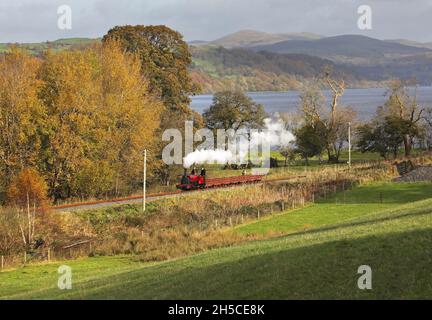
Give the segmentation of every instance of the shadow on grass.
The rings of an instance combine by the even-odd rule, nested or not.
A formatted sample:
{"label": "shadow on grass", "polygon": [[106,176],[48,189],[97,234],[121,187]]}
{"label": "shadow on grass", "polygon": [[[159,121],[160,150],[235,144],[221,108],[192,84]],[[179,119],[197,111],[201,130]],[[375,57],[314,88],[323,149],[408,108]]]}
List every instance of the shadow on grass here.
{"label": "shadow on grass", "polygon": [[[432,229],[341,240],[297,248],[286,248],[283,243],[275,241],[275,246],[262,248],[263,254],[258,251],[249,252],[250,248],[218,251],[170,262],[88,282],[78,286],[63,297],[57,289],[38,293],[43,298],[114,299],[391,299],[432,298],[432,276],[430,272],[432,261]],[[360,276],[357,272],[359,265],[370,265],[373,273],[372,281],[373,289],[365,291],[357,288],[357,281]]]}

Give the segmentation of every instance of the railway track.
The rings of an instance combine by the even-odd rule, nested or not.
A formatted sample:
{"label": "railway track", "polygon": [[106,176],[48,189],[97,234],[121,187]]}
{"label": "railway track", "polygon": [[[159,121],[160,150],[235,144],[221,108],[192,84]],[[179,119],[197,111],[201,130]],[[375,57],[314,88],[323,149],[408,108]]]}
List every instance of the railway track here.
{"label": "railway track", "polygon": [[[107,200],[92,201],[54,206],[49,207],[50,210],[58,212],[67,212],[83,210],[87,210],[118,205],[127,204],[133,204],[142,202],[142,195],[137,196],[133,196],[118,198]],[[247,185],[245,184],[241,184],[237,185],[232,185],[217,187],[206,189],[201,189],[189,191],[181,191],[179,190],[171,192],[158,193],[148,194],[145,199],[149,202],[164,198],[177,197],[181,196],[185,196],[199,192],[208,192],[220,189],[238,188]],[[278,182],[289,181],[294,179],[303,178],[307,176],[292,176],[292,177],[264,180],[253,184],[266,184]]]}

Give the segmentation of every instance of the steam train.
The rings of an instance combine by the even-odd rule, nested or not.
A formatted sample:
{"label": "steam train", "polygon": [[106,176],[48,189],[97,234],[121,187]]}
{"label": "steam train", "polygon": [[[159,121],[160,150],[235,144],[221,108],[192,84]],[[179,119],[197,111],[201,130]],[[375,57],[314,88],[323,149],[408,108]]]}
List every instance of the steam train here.
{"label": "steam train", "polygon": [[264,176],[260,175],[247,175],[219,178],[208,179],[206,176],[206,170],[202,167],[200,174],[196,174],[196,169],[194,168],[188,175],[186,169],[181,179],[180,183],[176,185],[177,189],[184,191],[213,188],[234,185],[260,182]]}

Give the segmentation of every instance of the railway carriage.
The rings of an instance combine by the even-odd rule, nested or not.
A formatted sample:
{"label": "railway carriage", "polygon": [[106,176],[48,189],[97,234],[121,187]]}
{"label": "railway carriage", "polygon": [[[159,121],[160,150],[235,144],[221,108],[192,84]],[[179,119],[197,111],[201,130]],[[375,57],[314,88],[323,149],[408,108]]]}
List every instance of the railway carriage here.
{"label": "railway carriage", "polygon": [[180,183],[176,185],[177,189],[185,191],[201,189],[205,189],[235,185],[253,183],[259,182],[263,179],[263,175],[246,175],[218,178],[209,179],[206,177],[205,170],[202,170],[200,175],[195,174],[195,170],[193,170],[191,174],[187,175],[186,172],[181,179]]}

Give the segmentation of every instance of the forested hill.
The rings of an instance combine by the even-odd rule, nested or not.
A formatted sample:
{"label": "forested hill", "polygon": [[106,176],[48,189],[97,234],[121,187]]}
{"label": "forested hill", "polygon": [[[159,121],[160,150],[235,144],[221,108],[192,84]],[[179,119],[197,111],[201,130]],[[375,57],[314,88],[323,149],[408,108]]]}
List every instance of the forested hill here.
{"label": "forested hill", "polygon": [[[336,53],[328,56],[319,54],[313,55],[315,51],[298,48],[301,53],[281,53],[271,52],[272,45],[260,47],[269,51],[246,48],[226,48],[219,46],[204,44],[190,46],[193,57],[193,62],[191,70],[194,80],[200,83],[204,93],[208,93],[230,89],[239,89],[245,91],[281,91],[299,89],[314,77],[322,75],[324,67],[331,66],[336,75],[343,76],[350,87],[383,86],[385,82],[393,77],[404,79],[410,79],[414,78],[422,85],[430,85],[432,81],[432,51],[425,49],[377,40],[361,37],[368,43],[378,43],[380,47],[375,47],[375,56],[380,58],[368,57],[366,48],[358,48],[356,52],[348,53],[351,49],[341,46],[329,47],[325,44],[336,39],[323,38],[319,40],[294,40],[273,45],[277,47],[284,45],[290,48],[295,44],[303,44],[323,50],[342,50],[346,57]],[[19,44],[29,50],[32,54],[39,55],[47,49],[58,51],[76,48],[84,48],[100,42],[100,39],[80,38],[70,38],[48,42]],[[0,44],[0,52],[5,52],[10,44]],[[352,40],[351,36],[334,38],[345,41]],[[383,64],[376,60],[384,59]],[[382,52],[379,56],[376,51]]]}
{"label": "forested hill", "polygon": [[[302,54],[279,54],[266,52],[258,53],[241,48],[228,49],[216,46],[192,46],[191,47],[193,62],[191,70],[194,79],[201,84],[204,94],[229,89],[239,89],[245,91],[280,91],[300,88],[303,83],[312,77],[319,75],[325,66],[332,65],[336,73],[347,77],[351,83],[358,80],[352,72],[347,68],[337,66],[331,61]],[[48,42],[19,44],[35,55],[40,55],[45,51],[49,49],[56,51],[84,48],[100,42],[100,39],[78,38],[70,38]],[[0,44],[0,52],[5,52],[10,44]]]}
{"label": "forested hill", "polygon": [[300,53],[323,57],[338,62],[360,63],[362,64],[387,62],[390,59],[423,54],[432,53],[430,49],[407,45],[399,43],[381,40],[359,35],[343,35],[313,40],[294,40],[284,41],[273,44],[257,46],[252,48],[252,50],[259,51],[266,51],[278,53]]}
{"label": "forested hill", "polygon": [[371,84],[376,85],[374,80],[372,84],[365,75],[359,76],[354,68],[347,66],[339,66],[329,60],[303,54],[280,54],[268,52],[255,52],[241,48],[227,49],[222,47],[206,46],[192,46],[193,60],[192,70],[194,79],[201,84],[204,92],[213,92],[229,88],[234,88],[246,91],[278,91],[298,89],[306,82],[315,77],[322,76],[326,67],[331,67],[336,76],[343,76],[350,86],[366,86]]}

